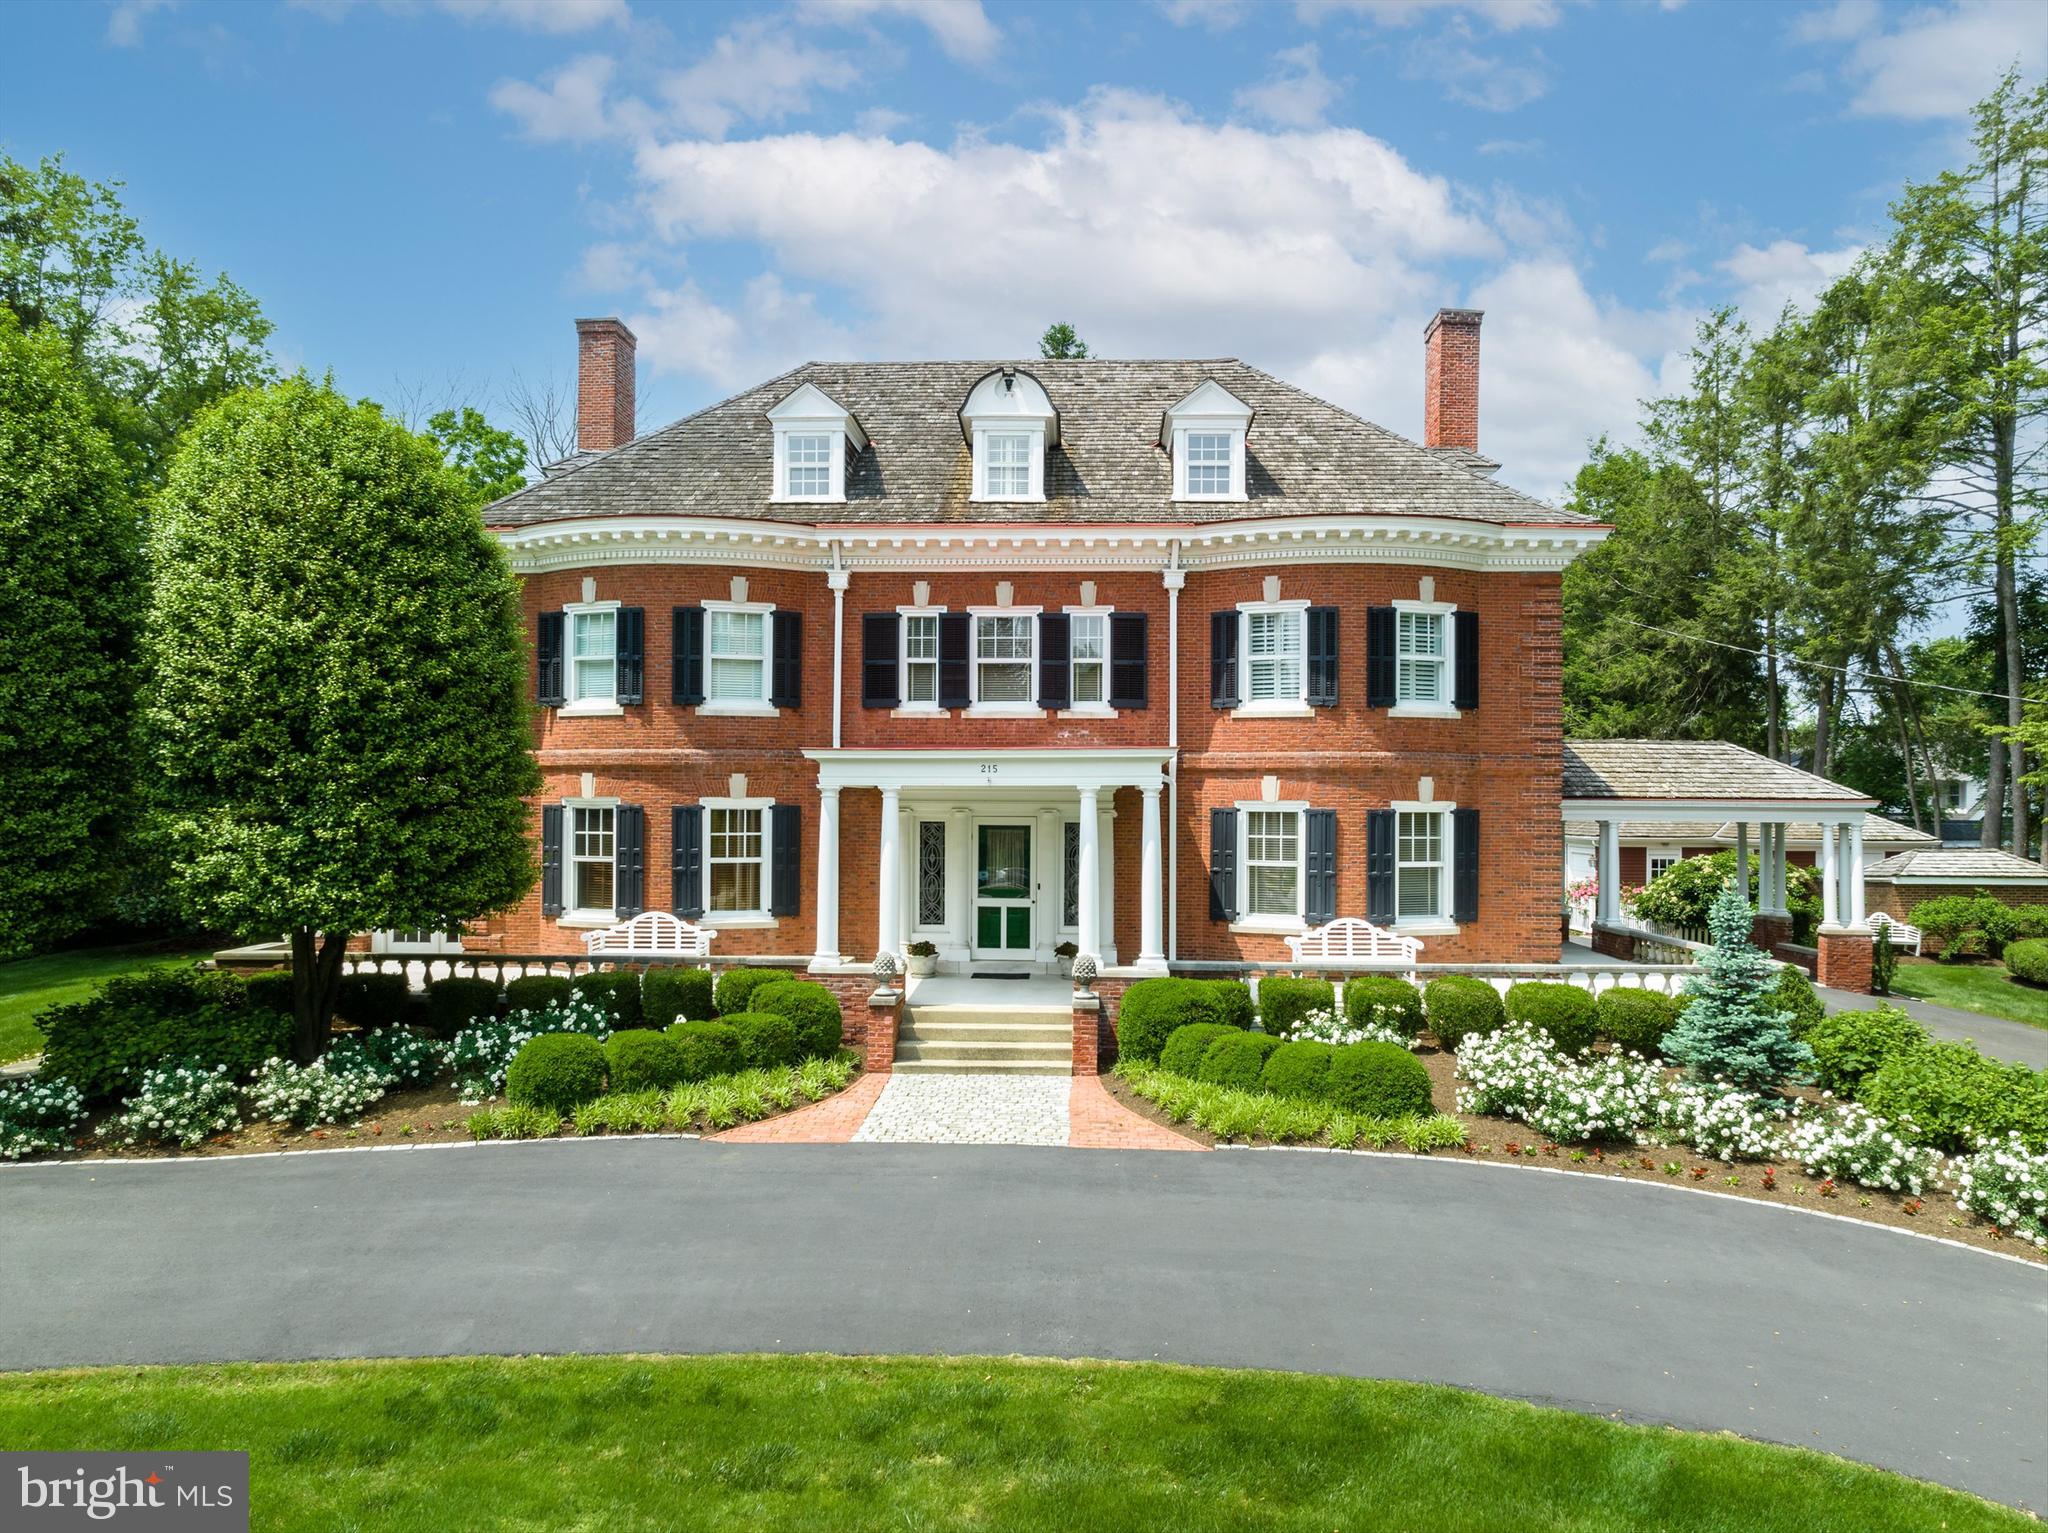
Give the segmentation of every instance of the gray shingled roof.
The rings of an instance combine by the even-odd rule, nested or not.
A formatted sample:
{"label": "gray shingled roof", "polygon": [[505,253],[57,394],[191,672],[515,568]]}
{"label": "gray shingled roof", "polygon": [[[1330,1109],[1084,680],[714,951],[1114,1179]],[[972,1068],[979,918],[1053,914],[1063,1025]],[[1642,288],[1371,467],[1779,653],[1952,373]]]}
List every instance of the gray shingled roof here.
{"label": "gray shingled roof", "polygon": [[1866,871],[1869,878],[1909,878],[1985,884],[2008,883],[2018,880],[2048,880],[2048,867],[2000,849],[1933,848],[1904,851],[1874,864]]}
{"label": "gray shingled roof", "polygon": [[[1704,822],[1620,821],[1616,830],[1620,841],[1646,841],[1694,845],[1710,842],[1724,842],[1732,846],[1735,836],[1735,821]],[[1871,813],[1864,818],[1863,840],[1869,845],[1937,845],[1937,837]],[[1821,838],[1818,824],[1793,822],[1787,825],[1788,845],[1818,844]],[[1591,838],[1597,834],[1597,824],[1589,820],[1566,821],[1565,832],[1569,836]],[[1755,845],[1755,829],[1752,823],[1751,842]]]}
{"label": "gray shingled roof", "polygon": [[[814,523],[1194,523],[1304,515],[1434,516],[1497,524],[1598,525],[1511,489],[1236,360],[1128,361],[1030,361],[1015,362],[811,363],[611,451],[573,463],[486,509],[488,525],[506,527],[573,517],[687,515]],[[975,381],[1006,364],[1037,376],[1061,416],[1061,446],[1048,455],[1044,504],[976,503],[970,499],[970,459],[956,415]],[[1255,409],[1247,444],[1248,502],[1175,503],[1168,456],[1157,446],[1161,413],[1210,377]],[[806,381],[824,390],[858,419],[872,441],[849,468],[845,504],[771,503],[772,433],[765,412]]]}
{"label": "gray shingled roof", "polygon": [[1563,796],[1568,799],[1764,800],[1854,803],[1868,796],[1726,741],[1574,740],[1565,742]]}

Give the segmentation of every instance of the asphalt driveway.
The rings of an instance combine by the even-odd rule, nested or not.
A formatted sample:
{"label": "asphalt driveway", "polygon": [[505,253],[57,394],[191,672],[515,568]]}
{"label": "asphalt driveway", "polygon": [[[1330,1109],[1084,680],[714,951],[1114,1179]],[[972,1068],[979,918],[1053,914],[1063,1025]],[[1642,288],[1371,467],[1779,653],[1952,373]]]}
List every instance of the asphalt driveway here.
{"label": "asphalt driveway", "polygon": [[799,1351],[1022,1354],[1166,1360],[1438,1381],[1585,1410],[1808,1445],[2038,1509],[2048,1507],[2048,1271],[1871,1227],[1654,1187],[1439,1160],[1248,1152],[1185,1155],[941,1146],[797,1146],[598,1140],[156,1163],[97,1163],[0,1169],[0,1367],[474,1353]]}

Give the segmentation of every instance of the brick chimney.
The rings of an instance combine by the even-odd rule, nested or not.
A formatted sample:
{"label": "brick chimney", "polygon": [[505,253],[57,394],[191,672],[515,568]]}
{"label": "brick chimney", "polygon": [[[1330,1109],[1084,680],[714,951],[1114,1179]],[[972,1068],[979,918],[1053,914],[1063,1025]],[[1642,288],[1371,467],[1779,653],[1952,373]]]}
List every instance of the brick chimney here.
{"label": "brick chimney", "polygon": [[1431,448],[1448,447],[1478,451],[1478,411],[1481,310],[1439,309],[1425,331],[1424,445]]}
{"label": "brick chimney", "polygon": [[579,354],[577,412],[578,446],[581,451],[604,451],[627,443],[634,438],[636,338],[631,330],[616,317],[578,319]]}

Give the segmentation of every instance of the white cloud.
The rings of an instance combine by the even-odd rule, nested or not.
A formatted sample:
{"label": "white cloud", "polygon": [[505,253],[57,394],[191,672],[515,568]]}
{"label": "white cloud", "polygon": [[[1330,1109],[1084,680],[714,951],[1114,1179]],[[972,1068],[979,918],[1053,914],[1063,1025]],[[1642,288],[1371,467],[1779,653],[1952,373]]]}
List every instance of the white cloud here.
{"label": "white cloud", "polygon": [[1309,43],[1274,54],[1274,68],[1259,83],[1237,90],[1233,99],[1237,109],[1282,127],[1307,128],[1321,125],[1327,112],[1341,94],[1341,88],[1321,71],[1317,45]]}
{"label": "white cloud", "polygon": [[538,142],[587,142],[607,136],[618,130],[618,121],[606,102],[606,93],[615,72],[615,61],[603,55],[591,54],[577,57],[546,78],[544,86],[513,80],[500,81],[488,94],[492,105],[518,120],[523,136]]}
{"label": "white cloud", "polygon": [[590,291],[612,293],[649,285],[649,280],[640,265],[641,251],[635,246],[624,243],[607,241],[591,245],[583,254],[576,278],[576,285]]}
{"label": "white cloud", "polygon": [[759,383],[801,361],[856,356],[858,346],[848,330],[818,312],[814,295],[790,292],[778,276],[764,272],[748,282],[737,305],[729,309],[709,299],[692,281],[673,288],[651,288],[645,296],[647,307],[626,316],[639,342],[639,356],[656,375],[679,374],[704,378],[725,391]]}
{"label": "white cloud", "polygon": [[686,69],[667,75],[661,90],[676,121],[697,132],[721,135],[739,120],[779,121],[810,110],[814,91],[844,89],[858,82],[859,70],[849,55],[807,45],[777,19],[759,18],[742,21],[717,39],[708,53]]}
{"label": "white cloud", "polygon": [[1463,27],[1453,27],[1441,35],[1417,39],[1408,47],[1402,69],[1408,78],[1435,80],[1448,98],[1488,111],[1505,112],[1524,106],[1546,94],[1551,84],[1542,54],[1532,51],[1524,61],[1517,62],[1473,48]]}
{"label": "white cloud", "polygon": [[[518,30],[554,35],[583,31],[609,24],[623,24],[631,19],[626,0],[432,0],[432,8],[468,22],[502,24]],[[309,11],[330,21],[340,21],[367,0],[289,0],[290,8]],[[422,9],[417,0],[376,0],[379,9],[392,14],[411,15]]]}
{"label": "white cloud", "polygon": [[884,106],[874,106],[862,110],[855,115],[854,122],[855,131],[864,136],[885,137],[912,120],[909,114]]}
{"label": "white cloud", "polygon": [[1516,156],[1540,153],[1544,146],[1542,139],[1493,139],[1479,143],[1477,152],[1482,155],[1493,156],[1499,155]]}
{"label": "white cloud", "polygon": [[1768,329],[1787,302],[1804,310],[1823,289],[1851,268],[1865,248],[1858,243],[1831,250],[1816,250],[1791,239],[1778,239],[1763,247],[1744,242],[1717,265],[1737,285],[1731,299],[1754,329]]}
{"label": "white cloud", "polygon": [[1184,27],[1198,25],[1215,32],[1227,31],[1242,21],[1249,11],[1249,0],[1154,0],[1155,8],[1175,25]]}
{"label": "white cloud", "polygon": [[1355,15],[1392,28],[1414,25],[1429,16],[1443,14],[1459,17],[1478,17],[1499,31],[1552,27],[1562,18],[1557,0],[1295,0],[1299,19],[1312,24],[1332,14]]}
{"label": "white cloud", "polygon": [[963,62],[984,62],[993,55],[1002,35],[986,15],[980,0],[799,0],[798,14],[802,19],[844,24],[862,22],[881,15],[902,16],[921,24],[948,55]]}
{"label": "white cloud", "polygon": [[1888,29],[1882,13],[1868,0],[1839,0],[1835,6],[1805,14],[1795,27],[1795,37],[1813,43],[1847,45],[1841,68],[1856,90],[1849,110],[1858,115],[1929,119],[1961,116],[1990,91],[2004,69],[2016,61],[2028,76],[2038,79],[2048,67],[2048,23],[2037,0],[1962,0],[1907,11]]}
{"label": "white cloud", "polygon": [[158,10],[175,7],[176,0],[119,0],[109,14],[105,36],[110,45],[127,48],[140,48],[143,38],[143,24],[148,15]]}

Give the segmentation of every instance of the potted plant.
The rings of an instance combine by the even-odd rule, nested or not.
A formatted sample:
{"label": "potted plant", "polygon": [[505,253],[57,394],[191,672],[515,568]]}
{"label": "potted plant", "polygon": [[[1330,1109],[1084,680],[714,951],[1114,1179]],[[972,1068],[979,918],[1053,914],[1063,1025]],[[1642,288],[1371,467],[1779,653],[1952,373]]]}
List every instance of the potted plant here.
{"label": "potted plant", "polygon": [[1060,973],[1064,976],[1071,976],[1073,961],[1079,951],[1077,943],[1071,941],[1065,941],[1058,944],[1054,950],[1059,963]]}
{"label": "potted plant", "polygon": [[935,943],[921,940],[910,943],[906,950],[908,957],[908,971],[911,976],[923,977],[935,974],[938,951]]}

